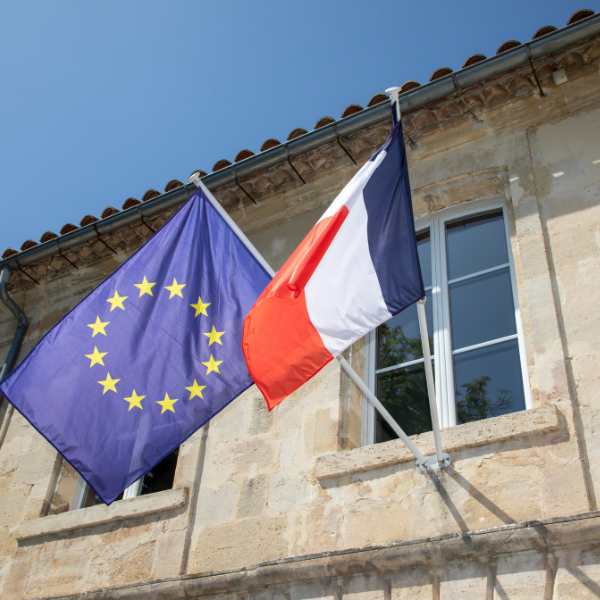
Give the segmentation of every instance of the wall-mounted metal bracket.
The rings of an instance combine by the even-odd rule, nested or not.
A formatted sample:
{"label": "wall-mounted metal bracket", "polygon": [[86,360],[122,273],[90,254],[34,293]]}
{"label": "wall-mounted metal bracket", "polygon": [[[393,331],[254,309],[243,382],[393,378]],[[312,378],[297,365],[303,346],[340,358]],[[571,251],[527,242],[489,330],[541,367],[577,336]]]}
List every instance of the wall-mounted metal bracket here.
{"label": "wall-mounted metal bracket", "polygon": [[35,284],[40,285],[39,281],[38,281],[26,272],[19,262],[15,257],[15,262],[20,272],[34,282]]}
{"label": "wall-mounted metal bracket", "polygon": [[70,260],[69,260],[60,247],[60,243],[59,245],[57,241],[58,253],[61,258],[62,258],[73,267],[78,270],[80,268]]}
{"label": "wall-mounted metal bracket", "polygon": [[253,203],[254,205],[258,205],[258,203],[248,192],[239,182],[239,179],[235,170],[235,166],[231,165],[231,168],[235,177],[235,180],[236,184]]}
{"label": "wall-mounted metal bracket", "polygon": [[451,76],[456,92],[459,98],[470,113],[475,120],[479,120],[472,110],[468,105],[464,99],[461,93],[462,89],[457,80],[455,73],[452,73]]}
{"label": "wall-mounted metal bracket", "polygon": [[425,457],[427,464],[426,469],[419,461],[415,461],[415,467],[419,472],[424,473],[428,471],[444,469],[451,465],[451,456],[447,453],[443,453],[443,460],[440,464],[437,459],[435,454],[430,456]]}
{"label": "wall-mounted metal bracket", "polygon": [[528,57],[530,66],[535,80],[538,87],[540,93],[542,97],[545,97],[546,95],[543,91],[535,70],[533,63],[531,52],[529,45],[525,45],[525,49]]}
{"label": "wall-mounted metal bracket", "polygon": [[[141,210],[140,205],[137,205],[137,209],[139,214],[140,214],[140,218],[143,225],[150,230],[152,234],[156,233],[156,230],[151,227],[147,222],[146,224],[145,218]],[[107,244],[103,242],[106,246]],[[117,252],[113,250],[113,252],[115,252],[116,253]],[[100,241],[102,241],[99,237]],[[98,234],[97,230],[96,231]]]}
{"label": "wall-mounted metal bracket", "polygon": [[335,132],[338,145],[340,146],[345,153],[351,160],[354,164],[355,166],[359,166],[358,165],[356,161],[349,152],[347,148],[341,143],[340,136],[337,129],[337,126],[334,122],[333,127]]}
{"label": "wall-mounted metal bracket", "polygon": [[289,148],[286,144],[285,147],[287,154],[288,162],[290,166],[304,185],[306,182],[300,174],[292,163],[291,161],[291,157],[290,153]]}
{"label": "wall-mounted metal bracket", "polygon": [[[107,248],[115,254],[117,254],[117,251],[107,244],[100,236],[95,223],[93,223],[93,226],[97,236],[98,241],[99,241]],[[148,227],[150,227],[146,224],[145,224],[143,220],[144,218],[140,210],[140,214],[142,222]],[[62,256],[69,262],[70,262],[66,257]]]}

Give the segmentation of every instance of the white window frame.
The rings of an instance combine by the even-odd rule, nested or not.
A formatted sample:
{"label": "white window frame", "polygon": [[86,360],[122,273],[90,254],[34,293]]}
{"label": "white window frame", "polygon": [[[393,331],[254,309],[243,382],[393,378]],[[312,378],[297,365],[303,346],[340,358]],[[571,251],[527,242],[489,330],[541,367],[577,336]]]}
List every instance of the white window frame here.
{"label": "white window frame", "polygon": [[[71,510],[76,510],[84,507],[88,493],[92,490],[81,476],[78,476],[77,485],[72,504]],[[142,477],[125,489],[123,495],[123,499],[133,498],[139,496],[141,492]]]}
{"label": "white window frame", "polygon": [[[445,360],[434,360],[434,367],[436,386],[436,399],[441,428],[456,426],[456,405],[454,395],[454,384],[452,362],[452,355],[517,338],[520,358],[526,409],[532,409],[526,356],[517,290],[517,284],[508,225],[508,217],[505,199],[500,197],[476,200],[415,218],[416,233],[429,229],[431,242],[432,272],[432,281],[433,285],[431,297],[433,318],[434,353],[441,352]],[[476,215],[497,209],[502,209],[504,221],[508,255],[508,264],[513,295],[517,333],[507,337],[489,341],[453,352],[451,347],[450,324],[445,236],[445,226],[447,222]],[[365,381],[371,390],[376,391],[376,329],[366,335],[365,354]],[[375,431],[376,417],[375,410],[365,397],[363,399],[363,424],[362,431],[363,445],[375,444]],[[507,267],[503,265],[489,271]],[[487,271],[467,276],[469,278]]]}

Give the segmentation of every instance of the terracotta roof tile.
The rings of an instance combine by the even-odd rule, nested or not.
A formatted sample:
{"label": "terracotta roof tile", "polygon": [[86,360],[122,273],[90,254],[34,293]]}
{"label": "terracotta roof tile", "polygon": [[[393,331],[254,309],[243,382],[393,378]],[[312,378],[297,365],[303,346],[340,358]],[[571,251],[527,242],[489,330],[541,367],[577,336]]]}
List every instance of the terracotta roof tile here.
{"label": "terracotta roof tile", "polygon": [[386,101],[389,99],[387,95],[383,93],[378,93],[371,97],[371,98],[367,104],[367,107],[371,107]]}
{"label": "terracotta roof tile", "polygon": [[140,201],[135,198],[131,197],[126,200],[122,206],[122,209],[125,210],[137,205],[141,204],[141,201]]}
{"label": "terracotta roof tile", "polygon": [[295,128],[295,129],[291,131],[287,138],[288,141],[290,141],[307,133],[308,133],[306,129],[300,128]]}
{"label": "terracotta roof tile", "polygon": [[80,227],[84,227],[90,224],[97,222],[99,219],[96,217],[92,215],[88,215],[84,216],[80,223]]}
{"label": "terracotta roof tile", "polygon": [[37,244],[39,243],[29,239],[22,244],[20,248],[22,252],[23,251],[32,248],[40,244]]}
{"label": "terracotta roof tile", "polygon": [[184,184],[180,181],[176,179],[171,179],[166,185],[164,189],[165,192],[169,192],[173,190],[183,186]]}
{"label": "terracotta roof tile", "polygon": [[557,27],[549,25],[540,28],[535,32],[532,38],[532,40],[539,38],[552,32],[558,29],[557,28]]}
{"label": "terracotta roof tile", "polygon": [[485,55],[481,54],[473,54],[463,63],[462,68],[465,68],[472,65],[482,61],[486,59],[487,58]]}
{"label": "terracotta roof tile", "polygon": [[448,67],[443,67],[438,69],[433,72],[430,78],[429,82],[436,80],[453,72],[453,70]]}
{"label": "terracotta roof tile", "polygon": [[225,159],[221,159],[215,163],[212,169],[213,172],[215,172],[223,169],[227,167],[232,165],[232,164],[229,160]]}
{"label": "terracotta roof tile", "polygon": [[58,235],[51,231],[47,231],[41,236],[40,241],[40,243],[44,243],[52,239],[54,239],[58,237]]}
{"label": "terracotta roof tile", "polygon": [[4,251],[2,255],[2,259],[5,259],[9,257],[19,253],[19,251],[11,247],[9,247]]}
{"label": "terracotta roof tile", "polygon": [[260,151],[263,152],[280,145],[280,143],[277,139],[273,138],[270,138],[264,142],[260,148]]}
{"label": "terracotta roof tile", "polygon": [[73,231],[77,230],[79,227],[71,223],[66,223],[61,229],[59,234],[64,235]]}
{"label": "terracotta roof tile", "polygon": [[255,156],[253,152],[247,149],[246,149],[239,151],[234,160],[235,160],[236,163],[246,159],[252,156]]}
{"label": "terracotta roof tile", "polygon": [[521,45],[521,43],[515,40],[509,40],[500,45],[500,46],[496,52],[496,54],[500,54],[511,49]]}
{"label": "terracotta roof tile", "polygon": [[101,218],[104,219],[120,212],[119,210],[113,207],[109,206],[110,207],[105,208],[101,214]]}
{"label": "terracotta roof tile", "polygon": [[357,104],[352,104],[347,107],[346,107],[342,113],[341,118],[345,118],[355,114],[363,110],[363,107]]}
{"label": "terracotta roof tile", "polygon": [[152,199],[161,195],[162,194],[155,189],[151,188],[146,191],[142,197],[142,202],[146,202]]}
{"label": "terracotta roof tile", "polygon": [[316,130],[335,122],[335,119],[332,118],[328,116],[325,116],[317,121],[314,128]]}
{"label": "terracotta roof tile", "polygon": [[571,15],[567,22],[567,25],[570,25],[595,14],[593,10],[589,9],[580,9]]}
{"label": "terracotta roof tile", "polygon": [[401,93],[404,93],[413,89],[420,87],[421,84],[414,80],[410,80],[406,82],[401,86]]}

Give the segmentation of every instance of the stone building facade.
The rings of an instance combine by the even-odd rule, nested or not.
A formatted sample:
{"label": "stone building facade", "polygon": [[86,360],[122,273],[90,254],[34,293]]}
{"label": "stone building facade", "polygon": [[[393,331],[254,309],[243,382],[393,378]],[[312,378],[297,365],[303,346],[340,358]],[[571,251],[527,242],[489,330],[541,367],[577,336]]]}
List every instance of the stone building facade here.
{"label": "stone building facade", "polygon": [[[437,70],[429,84],[405,83],[401,100],[417,228],[482,214],[501,215],[507,231],[507,261],[514,293],[520,375],[524,382],[523,409],[459,424],[450,389],[436,372],[437,388],[449,397],[442,408],[444,450],[452,454],[451,468],[423,474],[415,469],[414,458],[398,439],[374,444],[373,414],[335,361],[270,413],[255,386],[247,391],[181,446],[171,488],[81,509],[81,483],[55,450],[18,414],[4,403],[0,428],[0,596],[4,599],[65,598],[172,598],[379,600],[496,598],[575,599],[600,597],[600,437],[600,320],[597,314],[600,288],[600,16],[580,10],[564,29],[542,28],[530,44],[504,43],[495,57],[471,56],[462,71]],[[294,129],[287,144],[268,139],[258,155],[242,150],[235,164],[220,160],[204,181],[273,267],[278,269],[344,185],[385,140],[391,128],[388,106],[378,94],[365,110],[352,104],[339,121],[323,118],[312,133]],[[40,244],[27,240],[20,251],[7,249],[0,265],[11,270],[8,293],[26,313],[30,325],[18,357],[22,359],[42,335],[159,228],[194,189],[172,180],[163,195],[151,189],[140,202],[130,197],[121,212],[109,206],[100,219],[87,215],[79,227],[67,223],[59,236],[47,231]],[[349,361],[375,386],[372,337],[358,342],[346,352]],[[0,354],[7,355],[17,320],[5,309],[0,311]],[[424,431],[412,438],[423,454],[433,454],[433,434]]]}

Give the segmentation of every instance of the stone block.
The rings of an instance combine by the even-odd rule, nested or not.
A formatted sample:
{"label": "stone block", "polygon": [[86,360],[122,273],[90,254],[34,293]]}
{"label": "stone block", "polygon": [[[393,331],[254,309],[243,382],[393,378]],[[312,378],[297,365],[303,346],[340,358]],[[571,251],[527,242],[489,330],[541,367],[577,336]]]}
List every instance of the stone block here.
{"label": "stone block", "polygon": [[285,513],[293,509],[301,507],[311,502],[314,494],[312,485],[305,472],[290,473],[288,472],[279,472],[272,475],[270,480],[268,504],[270,509],[276,512]]}
{"label": "stone block", "polygon": [[155,540],[150,540],[128,545],[123,549],[116,543],[111,544],[106,543],[94,549],[88,571],[86,586],[90,589],[121,585],[137,582],[148,581],[151,575],[156,544]]}
{"label": "stone block", "polygon": [[546,561],[544,555],[532,554],[522,554],[518,556],[504,556],[499,558],[495,566],[495,572],[494,591],[498,596],[511,598],[516,597],[523,600],[535,600],[545,597],[547,577]]}
{"label": "stone block", "polygon": [[252,436],[259,434],[268,433],[272,428],[274,424],[274,416],[273,411],[269,411],[266,402],[262,396],[259,394],[253,397],[251,419],[248,434]]}
{"label": "stone block", "polygon": [[54,552],[43,556],[32,564],[31,573],[26,592],[26,597],[39,597],[78,593],[84,590],[85,578],[81,576],[87,572],[91,558],[89,552],[78,549]]}
{"label": "stone block", "polygon": [[31,573],[31,558],[25,554],[14,559],[10,565],[4,584],[1,591],[3,600],[22,600],[25,596],[26,591]]}
{"label": "stone block", "polygon": [[187,537],[187,531],[183,529],[178,531],[174,531],[162,534],[158,539],[156,543],[156,551],[153,560],[151,579],[156,580],[171,577],[175,577],[182,572],[183,560]]}
{"label": "stone block", "polygon": [[229,481],[224,483],[216,489],[212,489],[201,485],[198,498],[198,507],[197,512],[199,524],[202,526],[209,527],[228,522],[234,518],[240,493],[239,487],[233,482]]}
{"label": "stone block", "polygon": [[219,526],[205,528],[202,533],[202,542],[197,544],[194,563],[194,572],[199,573],[238,568],[244,566],[284,557],[288,555],[287,528],[287,519],[282,517],[247,520]]}
{"label": "stone block", "polygon": [[296,467],[298,463],[303,457],[299,456],[300,446],[300,427],[287,430],[281,440],[280,451],[280,468],[285,470]]}
{"label": "stone block", "polygon": [[243,473],[250,477],[253,477],[261,472],[270,471],[277,468],[278,464],[278,452],[274,444],[265,438],[257,436],[248,440],[241,441],[235,445],[235,469],[237,473]]}
{"label": "stone block", "polygon": [[269,490],[269,475],[263,474],[248,480],[243,484],[236,517],[241,518],[257,517],[263,514],[267,506],[267,501]]}

